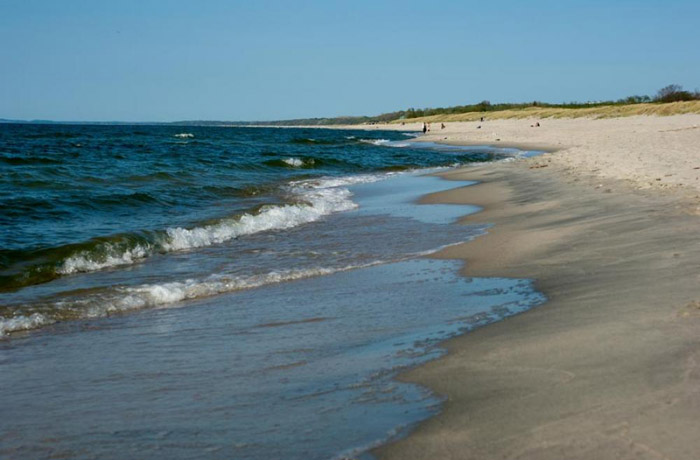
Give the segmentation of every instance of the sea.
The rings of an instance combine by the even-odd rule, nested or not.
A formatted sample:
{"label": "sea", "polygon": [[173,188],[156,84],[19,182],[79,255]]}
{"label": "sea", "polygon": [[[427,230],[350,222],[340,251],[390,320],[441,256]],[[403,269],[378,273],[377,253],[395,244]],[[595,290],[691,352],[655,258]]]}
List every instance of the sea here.
{"label": "sea", "polygon": [[443,355],[439,342],[541,304],[546,300],[527,279],[460,277],[463,262],[429,257],[440,249],[480,237],[490,224],[458,224],[460,217],[480,210],[475,205],[417,204],[422,195],[474,184],[446,180],[434,174],[452,168],[515,159],[533,153],[494,147],[457,147],[421,142],[416,133],[401,131],[151,125],[0,124],[0,458],[55,459],[322,459],[371,458],[370,449],[404,436],[419,422],[438,413],[443,399],[428,389],[394,379],[399,372]]}

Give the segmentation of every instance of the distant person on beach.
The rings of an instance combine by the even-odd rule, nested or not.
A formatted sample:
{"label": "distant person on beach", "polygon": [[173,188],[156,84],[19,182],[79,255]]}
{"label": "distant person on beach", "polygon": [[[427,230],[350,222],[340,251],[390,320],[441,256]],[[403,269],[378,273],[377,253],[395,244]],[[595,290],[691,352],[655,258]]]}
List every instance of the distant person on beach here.
{"label": "distant person on beach", "polygon": [[445,124],[443,123],[441,123],[441,129],[444,129],[445,128]]}
{"label": "distant person on beach", "polygon": [[425,122],[423,122],[422,126],[422,130],[424,134],[425,134],[427,130],[427,126]]}
{"label": "distant person on beach", "polygon": [[481,122],[484,122],[484,118],[483,115],[480,119]]}

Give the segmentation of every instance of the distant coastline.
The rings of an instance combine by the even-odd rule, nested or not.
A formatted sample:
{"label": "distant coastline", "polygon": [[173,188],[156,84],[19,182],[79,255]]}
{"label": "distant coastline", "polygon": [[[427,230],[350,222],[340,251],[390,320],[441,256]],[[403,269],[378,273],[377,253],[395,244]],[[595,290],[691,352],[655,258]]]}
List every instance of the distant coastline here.
{"label": "distant coastline", "polygon": [[331,127],[348,125],[355,126],[370,126],[380,124],[400,124],[405,123],[474,121],[486,118],[493,119],[532,118],[607,118],[646,115],[668,116],[692,113],[700,115],[700,91],[691,92],[685,91],[678,85],[671,85],[661,89],[654,98],[647,96],[632,96],[614,101],[551,103],[536,101],[525,103],[492,103],[487,100],[474,104],[448,107],[444,108],[406,109],[373,116],[346,116],[302,118],[264,121],[184,120],[166,122],[146,121],[58,121],[42,119],[25,120],[0,118],[0,124],[111,125],[151,125],[184,126],[257,127]]}

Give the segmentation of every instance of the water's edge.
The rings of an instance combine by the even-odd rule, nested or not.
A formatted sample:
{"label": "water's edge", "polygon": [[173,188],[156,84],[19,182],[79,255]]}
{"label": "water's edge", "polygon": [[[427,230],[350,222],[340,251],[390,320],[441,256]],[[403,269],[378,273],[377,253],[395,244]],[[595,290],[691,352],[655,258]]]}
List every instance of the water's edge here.
{"label": "water's edge", "polygon": [[[276,296],[281,299],[294,293],[308,295],[304,290],[310,288],[320,296],[323,291],[320,287],[332,284],[329,278],[354,281],[348,286],[371,286],[369,281],[388,280],[382,287],[390,288],[402,285],[397,280],[404,283],[408,290],[408,282],[402,274],[403,273],[413,277],[425,272],[424,278],[417,277],[419,283],[430,282],[431,277],[439,276],[438,289],[431,285],[430,300],[440,299],[442,304],[453,301],[453,305],[460,305],[457,296],[479,296],[482,289],[489,296],[493,296],[495,300],[485,300],[483,304],[486,309],[491,301],[494,309],[488,313],[480,310],[478,314],[468,315],[469,309],[482,307],[472,307],[467,304],[462,304],[465,310],[464,316],[445,316],[442,323],[437,324],[416,322],[407,337],[402,331],[403,324],[395,328],[393,334],[404,334],[400,340],[408,344],[395,344],[395,339],[391,338],[383,343],[371,343],[367,348],[359,347],[360,353],[383,353],[379,363],[385,363],[388,367],[379,367],[379,377],[371,377],[366,386],[377,404],[391,404],[391,400],[385,400],[375,394],[381,393],[378,388],[387,387],[387,394],[399,394],[413,398],[412,415],[404,416],[405,424],[396,424],[384,437],[369,444],[365,444],[337,454],[336,458],[354,457],[367,458],[374,458],[370,452],[374,448],[392,442],[409,435],[418,424],[440,413],[442,399],[427,388],[401,382],[399,378],[405,372],[445,355],[445,351],[440,345],[446,341],[485,325],[493,323],[512,315],[520,313],[540,304],[546,300],[533,288],[530,280],[483,279],[473,279],[462,277],[459,273],[464,261],[443,261],[430,257],[430,253],[436,252],[442,243],[433,236],[428,237],[420,232],[420,225],[427,224],[433,234],[444,234],[441,238],[447,242],[458,234],[455,229],[462,228],[461,232],[466,232],[464,238],[468,241],[485,232],[487,225],[468,227],[460,227],[455,222],[466,214],[478,212],[479,208],[471,206],[449,205],[418,205],[421,196],[438,191],[444,191],[470,184],[464,182],[451,186],[445,186],[449,181],[441,177],[435,177],[430,180],[424,175],[422,181],[439,182],[443,185],[436,187],[421,187],[417,193],[411,182],[415,177],[406,176],[392,181],[363,184],[352,187],[362,205],[359,210],[352,211],[353,216],[341,214],[336,215],[339,220],[334,222],[346,223],[351,219],[373,219],[376,224],[376,216],[386,214],[396,221],[392,226],[385,227],[381,225],[377,228],[390,235],[387,229],[404,230],[406,221],[415,221],[415,237],[424,240],[422,244],[434,248],[428,252],[416,246],[415,251],[402,258],[380,262],[370,262],[365,266],[353,267],[349,270],[336,270],[329,274],[320,273],[321,277],[311,278],[306,277],[283,279],[273,285],[265,285],[265,293],[274,303]],[[8,341],[0,340],[0,364],[10,363],[18,357],[3,354],[16,345],[21,346],[25,340],[47,342],[65,343],[66,338],[78,332],[79,336],[74,337],[80,342],[89,346],[91,340],[89,331],[107,331],[126,326],[130,330],[141,318],[153,324],[137,325],[144,331],[139,334],[146,334],[144,339],[152,345],[160,343],[159,337],[147,334],[160,333],[162,318],[181,323],[174,325],[176,332],[183,328],[182,319],[187,319],[187,315],[168,314],[168,310],[179,310],[179,300],[171,308],[158,308],[142,310],[135,313],[134,317],[116,312],[116,314],[101,318],[86,318],[79,321],[60,322],[37,331],[15,333]],[[231,296],[226,290],[218,291],[214,288],[213,295],[192,300],[185,296],[182,300],[188,300],[184,306],[193,313],[200,310],[204,316],[215,316],[211,311],[207,311],[207,306],[220,308],[227,302],[253,299],[255,290],[246,290]],[[462,284],[474,283],[470,290],[462,291],[453,289],[444,284],[444,292],[440,292],[441,283]],[[425,316],[425,311],[414,311],[415,309],[406,312],[407,318],[402,318],[406,325],[421,315]],[[344,357],[355,359],[359,350],[351,344],[346,346],[352,353],[346,356],[340,355],[336,361],[342,361],[345,366]],[[111,339],[133,339],[134,332],[126,330],[112,335]],[[279,325],[289,324],[286,318],[276,320],[270,318],[271,331],[276,329]],[[364,300],[379,298],[379,290],[375,291],[364,293]],[[221,419],[213,418],[209,430],[221,428]],[[206,344],[196,346],[201,349],[190,351],[196,355],[207,350],[212,351]],[[384,409],[390,413],[394,412],[394,417],[400,414],[401,406],[398,402],[392,410]],[[226,318],[230,323],[239,327],[235,317],[228,313],[222,319]],[[395,296],[387,300],[399,305],[405,297]],[[310,324],[329,320],[321,315],[313,318]],[[99,340],[94,344],[104,343],[105,333],[96,332]],[[143,434],[134,433],[135,441],[143,443]],[[386,201],[386,191],[391,190],[392,201],[389,205]],[[19,356],[32,357],[30,346],[25,352]],[[390,388],[393,384],[403,386],[405,390],[394,390]],[[216,391],[220,384],[215,380],[210,382],[213,386],[212,390]],[[135,387],[149,388],[147,384],[136,382]],[[62,378],[60,372],[56,375],[57,383],[65,382]],[[314,403],[309,403],[308,413],[314,413]],[[193,405],[189,408],[206,408],[206,405]],[[188,450],[177,451],[179,456],[186,455]],[[165,419],[169,423],[163,423],[163,427],[172,425],[171,420]],[[50,378],[54,375],[43,370],[44,374]],[[231,395],[229,388],[228,393],[220,392],[221,396]],[[367,367],[366,371],[370,372],[377,367]],[[172,330],[166,327],[165,331],[172,335]],[[338,341],[344,345],[343,338],[339,336]],[[145,363],[135,363],[136,369]],[[315,301],[323,306],[323,301],[317,299]],[[89,352],[85,362],[91,361]],[[216,331],[205,338],[211,341],[211,337]],[[218,441],[214,436],[207,441]],[[107,384],[107,388],[114,388],[113,384]],[[344,409],[354,410],[351,401],[351,406]],[[419,288],[414,294],[422,294]],[[205,324],[199,319],[199,327]],[[398,312],[404,313],[402,309],[394,309]],[[371,312],[372,306],[362,306],[368,308]],[[361,368],[359,360],[355,365]],[[67,447],[74,447],[69,441]],[[129,346],[121,348],[129,351]],[[125,375],[135,370],[127,370]],[[35,352],[41,348],[33,347]],[[437,224],[440,227],[429,227]],[[287,388],[284,394],[289,395]],[[363,315],[361,311],[355,315]],[[415,408],[416,400],[419,407]],[[116,408],[123,411],[124,407]],[[330,298],[328,303],[334,303]],[[167,440],[162,443],[167,446]],[[182,331],[189,331],[186,327]],[[289,365],[282,363],[282,367]],[[200,369],[207,369],[206,365]],[[211,369],[218,369],[215,365]],[[66,397],[60,393],[59,397]],[[99,446],[95,452],[99,453]],[[191,314],[190,318],[197,315]],[[287,294],[283,294],[286,288]],[[10,370],[16,369],[10,366]],[[410,195],[410,200],[406,201]],[[11,410],[7,413],[12,414]]]}
{"label": "water's edge", "polygon": [[[439,394],[429,387],[403,380],[402,377],[413,370],[448,356],[450,352],[442,346],[447,342],[469,333],[476,329],[494,324],[516,315],[523,314],[534,308],[541,306],[547,299],[544,293],[540,293],[543,301],[532,305],[528,308],[497,319],[477,322],[470,326],[463,328],[456,334],[439,339],[432,345],[437,354],[422,362],[413,364],[398,370],[392,374],[392,380],[400,384],[409,385],[417,385],[438,401],[433,413],[422,419],[413,421],[402,426],[398,426],[383,439],[366,446],[359,447],[342,453],[333,460],[347,460],[351,459],[364,460],[379,460],[373,452],[382,447],[393,443],[410,436],[422,424],[432,418],[439,416],[442,411],[448,396]],[[540,151],[528,151],[520,150],[517,146],[507,147],[520,152],[524,158],[544,153]],[[482,182],[474,181],[466,184],[460,180],[454,188],[477,185]],[[469,262],[466,260],[462,260],[456,275],[467,279],[467,276],[461,274],[463,266]],[[481,213],[483,208],[476,206],[474,210],[459,217]],[[488,230],[483,234],[475,237],[467,242],[478,245],[479,236],[485,236]],[[443,173],[431,174],[445,181],[452,181],[443,177]],[[452,172],[458,169],[466,169],[470,166],[460,166],[447,171]],[[410,141],[416,143],[421,143],[420,137]],[[423,194],[416,202],[420,200],[429,194]],[[430,254],[423,257],[432,259]],[[530,280],[534,286],[535,280]],[[458,144],[453,147],[459,148]],[[422,142],[426,145],[430,143]]]}

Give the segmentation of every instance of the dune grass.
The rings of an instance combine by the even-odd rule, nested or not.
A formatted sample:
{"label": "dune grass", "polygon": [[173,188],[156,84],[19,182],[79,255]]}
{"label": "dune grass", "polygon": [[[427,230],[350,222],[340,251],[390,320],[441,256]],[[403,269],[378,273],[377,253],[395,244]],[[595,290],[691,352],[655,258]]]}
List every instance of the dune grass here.
{"label": "dune grass", "polygon": [[531,107],[498,111],[478,112],[473,112],[457,114],[443,114],[392,121],[392,123],[435,122],[455,122],[478,121],[482,117],[489,119],[517,119],[532,118],[536,119],[553,118],[579,118],[583,117],[594,118],[611,118],[643,115],[666,116],[690,113],[700,113],[700,101],[691,101],[664,103],[645,103],[625,105],[615,105],[584,108],[561,108]]}

